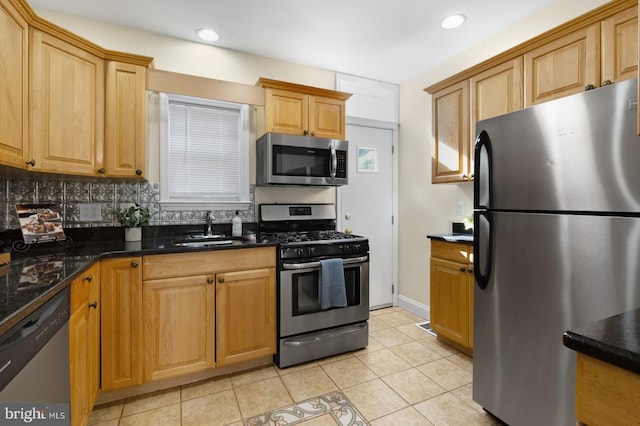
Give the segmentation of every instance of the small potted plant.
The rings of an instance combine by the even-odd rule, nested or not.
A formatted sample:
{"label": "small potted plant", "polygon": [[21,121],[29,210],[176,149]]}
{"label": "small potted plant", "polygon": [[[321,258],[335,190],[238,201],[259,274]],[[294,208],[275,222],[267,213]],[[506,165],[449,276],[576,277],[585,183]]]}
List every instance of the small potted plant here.
{"label": "small potted plant", "polygon": [[121,225],[125,227],[125,241],[141,241],[141,226],[149,225],[150,214],[148,208],[142,207],[140,204],[136,203],[128,208],[122,209],[119,207],[114,210],[114,214],[116,219]]}

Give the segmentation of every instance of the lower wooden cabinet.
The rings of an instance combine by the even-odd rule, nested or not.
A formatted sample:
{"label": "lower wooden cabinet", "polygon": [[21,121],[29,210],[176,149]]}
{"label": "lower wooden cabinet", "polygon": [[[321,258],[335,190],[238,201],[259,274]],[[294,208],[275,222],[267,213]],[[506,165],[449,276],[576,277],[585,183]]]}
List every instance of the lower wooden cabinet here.
{"label": "lower wooden cabinet", "polygon": [[265,268],[261,269],[224,273],[216,275],[216,316],[217,366],[224,366],[276,353],[276,275],[275,268]]}
{"label": "lower wooden cabinet", "polygon": [[71,283],[71,314],[69,322],[70,371],[71,411],[71,422],[74,426],[88,424],[90,414],[99,391],[100,363],[100,265],[96,264]]}
{"label": "lower wooden cabinet", "polygon": [[431,245],[430,278],[430,320],[432,329],[437,333],[438,339],[463,351],[470,354],[473,348],[473,298],[474,282],[472,258],[472,245],[432,240]]}
{"label": "lower wooden cabinet", "polygon": [[101,261],[101,299],[102,303],[101,316],[101,346],[102,361],[101,366],[102,378],[101,391],[109,391],[137,385],[142,383],[142,269],[142,257],[126,257],[105,260]]}
{"label": "lower wooden cabinet", "polygon": [[214,367],[224,366],[274,354],[276,349],[276,279],[275,268],[276,256],[274,247],[254,248],[145,256],[143,262],[144,381],[154,381],[201,371]]}
{"label": "lower wooden cabinet", "polygon": [[640,405],[637,400],[640,393],[640,375],[605,362],[581,353],[577,353],[576,410],[576,416],[579,424],[590,425],[629,425],[638,424],[640,417]]}
{"label": "lower wooden cabinet", "polygon": [[173,377],[214,367],[214,301],[215,291],[213,275],[197,275],[185,277],[144,281],[143,287],[145,355],[144,359],[145,381],[150,381]]}

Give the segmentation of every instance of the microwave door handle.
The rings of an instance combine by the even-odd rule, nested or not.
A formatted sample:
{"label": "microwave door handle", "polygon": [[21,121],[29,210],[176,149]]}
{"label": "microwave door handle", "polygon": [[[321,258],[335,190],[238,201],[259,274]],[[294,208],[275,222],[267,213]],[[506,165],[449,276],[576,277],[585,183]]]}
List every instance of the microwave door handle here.
{"label": "microwave door handle", "polygon": [[332,140],[331,147],[331,168],[330,172],[331,178],[335,178],[336,177],[337,163],[337,155],[335,145],[335,144]]}

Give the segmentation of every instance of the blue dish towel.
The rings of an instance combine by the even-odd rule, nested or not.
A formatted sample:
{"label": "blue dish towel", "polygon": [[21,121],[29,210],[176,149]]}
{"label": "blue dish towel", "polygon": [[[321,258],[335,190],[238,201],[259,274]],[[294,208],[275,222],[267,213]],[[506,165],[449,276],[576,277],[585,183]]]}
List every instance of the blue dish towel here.
{"label": "blue dish towel", "polygon": [[341,258],[334,258],[320,261],[320,272],[319,299],[322,310],[337,307],[347,307],[346,290],[344,276],[343,263]]}

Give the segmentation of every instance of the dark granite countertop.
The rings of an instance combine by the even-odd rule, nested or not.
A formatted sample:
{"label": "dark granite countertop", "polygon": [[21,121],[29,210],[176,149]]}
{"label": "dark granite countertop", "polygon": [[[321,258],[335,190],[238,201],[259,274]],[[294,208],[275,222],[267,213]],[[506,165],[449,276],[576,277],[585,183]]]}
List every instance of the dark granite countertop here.
{"label": "dark granite countertop", "polygon": [[[186,247],[174,247],[173,242],[176,238],[185,236],[185,230],[178,227],[172,227],[170,232],[166,229],[148,229],[144,227],[143,241],[128,243],[124,241],[124,231],[120,228],[97,229],[92,232],[65,230],[65,233],[74,235],[72,244],[66,246],[53,242],[33,245],[26,253],[12,252],[10,263],[0,268],[0,335],[54,296],[96,261],[107,258],[202,251],[224,250],[275,245],[271,243],[256,242],[255,238],[244,240],[234,240],[231,244],[196,248]],[[5,247],[10,246],[5,235],[3,241]]]}
{"label": "dark granite countertop", "polygon": [[577,328],[565,332],[563,338],[564,345],[569,348],[640,375],[640,308],[626,312]]}
{"label": "dark granite countertop", "polygon": [[431,234],[427,235],[428,239],[444,241],[449,242],[456,243],[473,244],[473,234],[453,233],[448,234]]}

